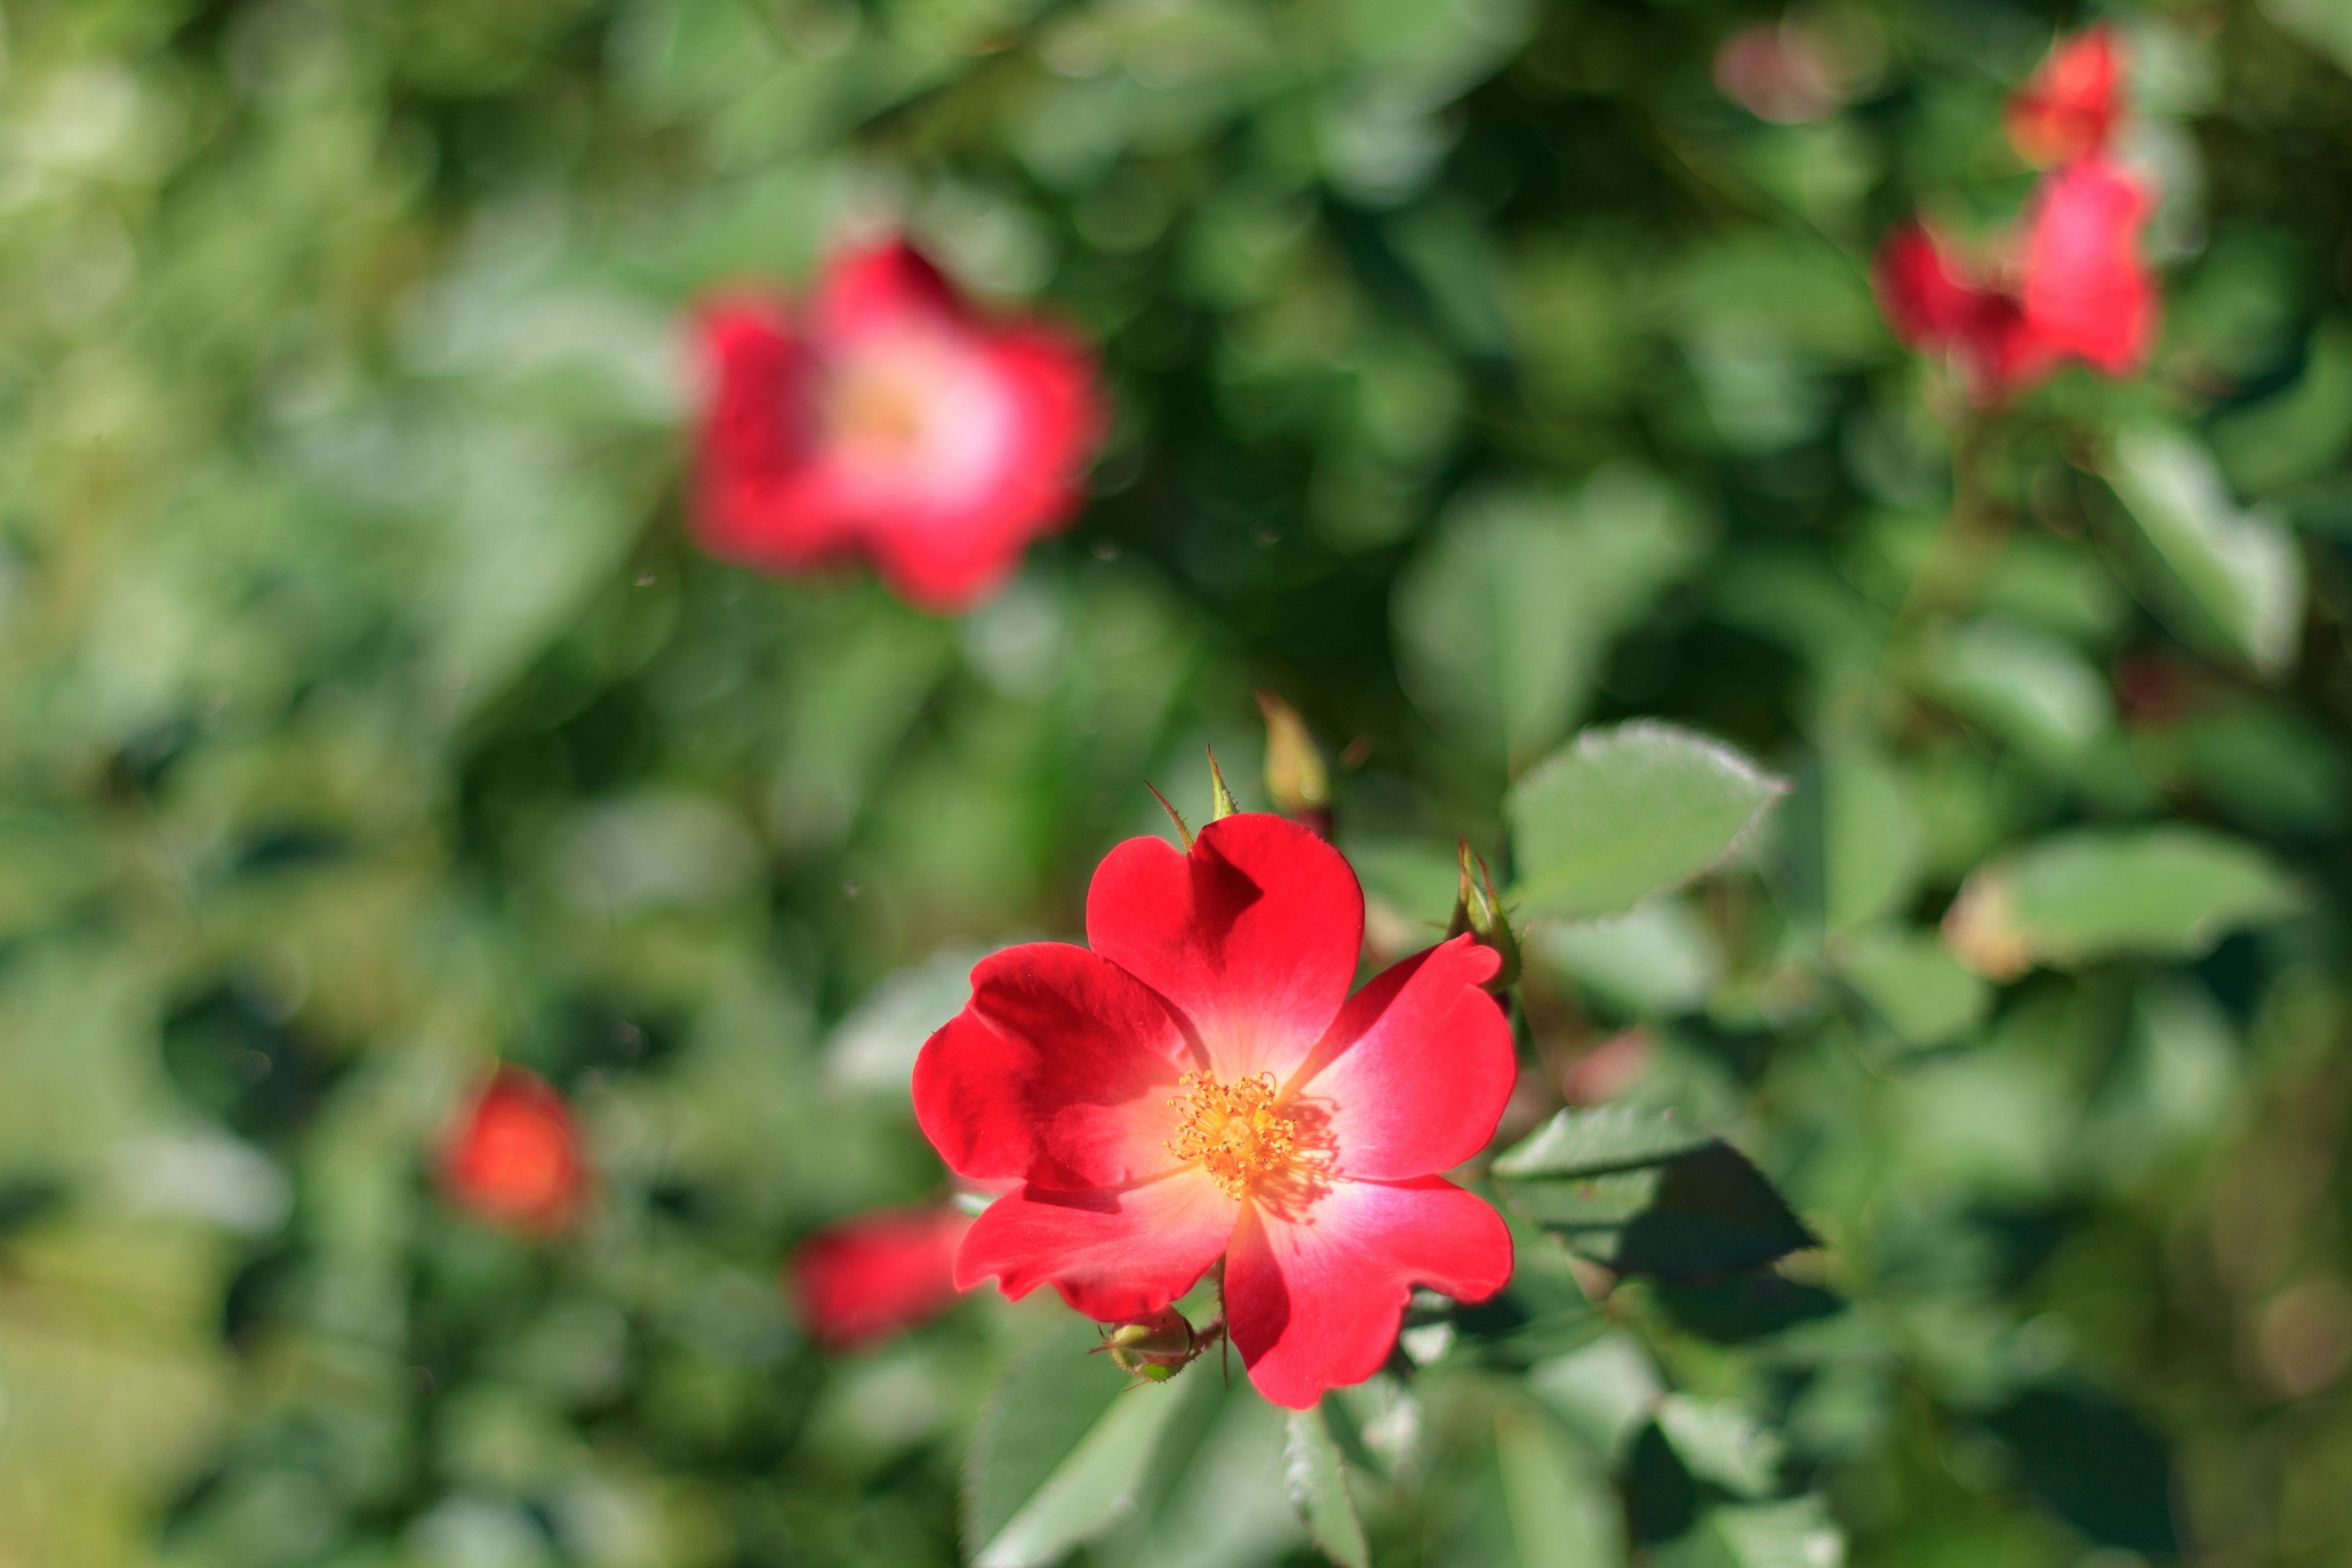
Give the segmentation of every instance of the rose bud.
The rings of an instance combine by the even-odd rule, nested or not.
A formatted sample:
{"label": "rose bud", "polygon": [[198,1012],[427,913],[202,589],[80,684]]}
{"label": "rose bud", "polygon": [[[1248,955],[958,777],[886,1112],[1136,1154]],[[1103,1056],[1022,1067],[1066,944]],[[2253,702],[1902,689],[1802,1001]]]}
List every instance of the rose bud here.
{"label": "rose bud", "polygon": [[1330,791],[1328,772],[1321,753],[1302,719],[1286,702],[1270,691],[1261,690],[1256,695],[1266,727],[1265,781],[1269,798],[1280,813],[1327,837],[1330,836]]}
{"label": "rose bud", "polygon": [[[1474,858],[1465,840],[1458,841],[1460,877],[1457,904],[1447,929],[1448,938],[1468,933],[1497,954],[1501,964],[1492,978],[1485,983],[1486,990],[1500,995],[1517,982],[1521,967],[1521,951],[1492,882],[1491,875],[1482,858]],[[1473,860],[1476,863],[1476,878],[1473,876]]]}
{"label": "rose bud", "polygon": [[1221,1325],[1213,1325],[1208,1335],[1198,1334],[1181,1314],[1171,1306],[1142,1320],[1103,1329],[1101,1349],[1121,1372],[1155,1383],[1166,1381],[1199,1356],[1222,1331]]}

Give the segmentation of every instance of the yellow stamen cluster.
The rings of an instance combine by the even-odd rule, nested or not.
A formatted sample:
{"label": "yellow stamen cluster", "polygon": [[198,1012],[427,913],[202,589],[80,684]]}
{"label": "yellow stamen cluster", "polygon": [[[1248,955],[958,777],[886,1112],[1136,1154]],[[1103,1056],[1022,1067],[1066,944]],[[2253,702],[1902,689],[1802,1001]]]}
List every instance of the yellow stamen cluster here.
{"label": "yellow stamen cluster", "polygon": [[1224,1194],[1237,1199],[1245,1195],[1254,1181],[1287,1164],[1297,1147],[1296,1122],[1275,1113],[1276,1084],[1271,1072],[1244,1078],[1226,1087],[1210,1071],[1189,1071],[1179,1079],[1185,1094],[1167,1101],[1183,1113],[1175,1136],[1165,1146],[1182,1162],[1199,1162]]}

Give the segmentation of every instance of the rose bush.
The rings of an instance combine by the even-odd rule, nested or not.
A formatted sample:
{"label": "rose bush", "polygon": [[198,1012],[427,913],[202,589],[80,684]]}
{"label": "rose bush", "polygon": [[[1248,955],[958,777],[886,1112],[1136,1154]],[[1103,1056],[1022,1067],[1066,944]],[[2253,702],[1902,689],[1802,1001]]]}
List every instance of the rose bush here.
{"label": "rose bush", "polygon": [[25,0],[0,47],[0,1563],[236,1568],[1352,1564],[2335,1563],[2352,1539],[2343,1026],[2352,763],[2344,546],[2352,468],[2347,34],[2314,0],[1986,5],[889,0]]}

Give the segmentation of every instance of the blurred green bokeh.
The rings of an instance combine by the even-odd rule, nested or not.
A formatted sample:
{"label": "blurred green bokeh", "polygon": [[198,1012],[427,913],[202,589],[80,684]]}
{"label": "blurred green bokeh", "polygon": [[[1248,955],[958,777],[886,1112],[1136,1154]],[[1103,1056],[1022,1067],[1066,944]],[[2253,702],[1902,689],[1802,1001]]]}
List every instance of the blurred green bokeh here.
{"label": "blurred green bokeh", "polygon": [[[1825,1245],[1770,1275],[1615,1292],[1528,1231],[1509,1332],[1474,1314],[1413,1330],[1418,1375],[1354,1390],[1334,1416],[1380,1563],[2295,1564],[2352,1553],[2352,1308],[2345,902],[2352,867],[2352,24],[2336,0],[2118,0],[2140,103],[2128,153],[2162,175],[2167,332],[2151,373],[2121,385],[2074,374],[1988,421],[1880,326],[1867,281],[1877,236],[1916,210],[1990,236],[2031,184],[2000,135],[2001,100],[2085,7],[2037,0],[1818,0],[1793,16],[1838,62],[1841,102],[1804,123],[1766,124],[1715,89],[1716,49],[1776,8],[1708,0],[8,0],[0,78],[0,1568],[678,1568],[955,1562],[962,1462],[990,1389],[1025,1347],[1074,1333],[1058,1306],[983,1300],[862,1357],[818,1356],[775,1287],[779,1260],[825,1221],[946,1191],[907,1103],[911,1054],[992,946],[1078,933],[1087,873],[1117,838],[1165,828],[1144,782],[1204,810],[1203,744],[1260,807],[1258,687],[1281,692],[1339,757],[1336,816],[1391,952],[1433,939],[1452,901],[1456,837],[1507,866],[1507,788],[1585,724],[1657,714],[1733,742],[1795,787],[1727,869],[1618,918],[1530,931],[1520,1135],[1567,1095],[1672,1107],[1752,1154]],[[807,279],[833,236],[894,221],[983,300],[1055,314],[1099,342],[1118,416],[1087,512],[993,603],[954,621],[909,612],[856,573],[778,584],[700,559],[679,526],[693,390],[681,320],[715,283]],[[1285,1492],[1281,1423],[1253,1394],[1187,1373],[1149,1482],[1080,1553],[1104,1566],[1314,1561]],[[599,1177],[591,1222],[534,1247],[449,1215],[429,1179],[441,1130],[494,1058],[529,1064],[574,1098]],[[1956,450],[2000,527],[1949,528]]]}

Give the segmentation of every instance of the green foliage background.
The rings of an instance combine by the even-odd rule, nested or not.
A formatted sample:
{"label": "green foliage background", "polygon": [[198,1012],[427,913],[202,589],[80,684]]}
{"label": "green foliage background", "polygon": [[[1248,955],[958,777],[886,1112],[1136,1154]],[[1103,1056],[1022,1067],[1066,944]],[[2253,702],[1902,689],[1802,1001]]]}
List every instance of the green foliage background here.
{"label": "green foliage background", "polygon": [[[2069,375],[2010,416],[1978,421],[1878,324],[1866,263],[1885,226],[1918,207],[1989,236],[2025,195],[2000,105],[2078,7],[2011,0],[1828,1],[1806,14],[1853,68],[1849,107],[1808,125],[1764,125],[1711,87],[1714,49],[1769,9],[1713,0],[9,0],[0,100],[0,1564],[249,1568],[950,1563],[971,1431],[1010,1364],[967,1504],[982,1547],[1097,1411],[1120,1423],[1078,1552],[1101,1565],[1309,1561],[1286,1467],[1328,1546],[1351,1486],[1374,1561],[1399,1563],[2327,1563],[2352,1548],[2352,1295],[2343,1229],[2352,418],[2352,30],[2327,0],[2121,5],[2142,91],[2134,154],[2163,169],[2167,335],[2152,373],[2125,386]],[[1417,1372],[1336,1399],[1303,1436],[1209,1369],[1117,1404],[1056,1307],[977,1300],[893,1347],[831,1363],[807,1346],[773,1280],[794,1239],[834,1217],[944,1190],[906,1104],[905,1063],[989,944],[1076,931],[1087,871],[1109,842],[1161,827],[1143,781],[1203,808],[1202,743],[1254,780],[1261,684],[1352,755],[1337,813],[1392,948],[1445,918],[1457,835],[1512,868],[1529,928],[1520,1135],[1595,1073],[1751,1155],[1825,1247],[1715,1282],[1601,1281],[1530,1226],[1510,1300],[1415,1330]],[[924,619],[856,577],[777,584],[700,560],[681,537],[685,304],[719,280],[803,277],[842,226],[898,216],[974,292],[1059,313],[1101,342],[1119,414],[1089,511],[997,602],[959,621]],[[1794,786],[1763,830],[1687,894],[1552,877],[1610,797],[1561,743],[1633,714],[1717,735]],[[495,1056],[545,1071],[581,1106],[601,1184],[593,1222],[541,1248],[453,1219],[427,1174],[451,1107]]]}

